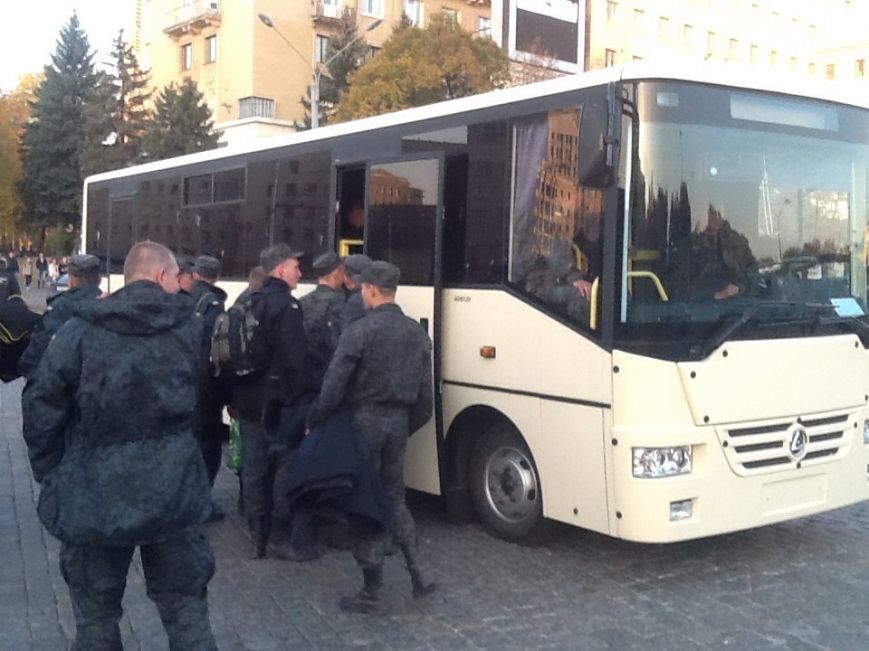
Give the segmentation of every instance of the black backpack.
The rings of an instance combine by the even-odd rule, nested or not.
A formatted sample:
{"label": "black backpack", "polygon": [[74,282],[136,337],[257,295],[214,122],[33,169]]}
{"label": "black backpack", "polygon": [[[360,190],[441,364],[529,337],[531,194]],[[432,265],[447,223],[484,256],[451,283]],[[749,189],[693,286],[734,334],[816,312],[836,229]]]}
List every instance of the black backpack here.
{"label": "black backpack", "polygon": [[242,297],[233,305],[217,317],[211,340],[211,361],[214,367],[215,376],[244,377],[263,370],[267,364],[264,339],[259,332],[259,320],[255,304],[260,296],[256,292]]}
{"label": "black backpack", "polygon": [[16,295],[0,302],[0,381],[9,382],[21,376],[17,368],[19,359],[28,344],[31,332],[40,319],[40,315],[30,310],[24,300]]}

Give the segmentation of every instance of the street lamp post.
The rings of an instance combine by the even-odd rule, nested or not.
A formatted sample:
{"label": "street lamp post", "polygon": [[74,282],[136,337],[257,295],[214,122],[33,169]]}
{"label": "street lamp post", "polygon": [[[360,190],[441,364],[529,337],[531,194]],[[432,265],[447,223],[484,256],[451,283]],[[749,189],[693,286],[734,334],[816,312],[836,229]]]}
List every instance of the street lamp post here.
{"label": "street lamp post", "polygon": [[310,85],[311,119],[311,128],[319,128],[320,114],[320,92],[321,66],[326,67],[340,55],[368,33],[379,27],[383,21],[378,19],[370,23],[365,30],[354,38],[325,61],[312,66],[308,60],[276,27],[268,15],[261,12],[258,16],[261,22],[274,31],[313,69],[313,81]]}

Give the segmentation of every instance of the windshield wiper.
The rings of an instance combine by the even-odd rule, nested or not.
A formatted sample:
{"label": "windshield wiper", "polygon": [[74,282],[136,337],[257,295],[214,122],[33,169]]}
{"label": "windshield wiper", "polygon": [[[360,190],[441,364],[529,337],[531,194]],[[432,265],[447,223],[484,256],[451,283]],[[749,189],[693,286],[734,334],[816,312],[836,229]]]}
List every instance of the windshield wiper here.
{"label": "windshield wiper", "polygon": [[752,307],[745,310],[737,319],[724,323],[715,331],[707,342],[698,352],[697,359],[704,359],[707,357],[722,344],[728,340],[740,329],[756,318],[757,308]]}

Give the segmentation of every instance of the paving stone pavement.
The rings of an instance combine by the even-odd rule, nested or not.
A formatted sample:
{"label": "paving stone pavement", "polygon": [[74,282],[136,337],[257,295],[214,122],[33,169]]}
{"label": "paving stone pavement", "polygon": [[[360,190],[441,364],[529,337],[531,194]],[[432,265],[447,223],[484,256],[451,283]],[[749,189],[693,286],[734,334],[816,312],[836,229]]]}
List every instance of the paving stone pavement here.
{"label": "paving stone pavement", "polygon": [[[212,625],[221,650],[366,649],[722,649],[869,650],[869,505],[860,505],[819,516],[752,531],[674,545],[639,545],[565,527],[543,546],[525,547],[491,539],[476,524],[450,524],[436,500],[415,496],[411,503],[418,523],[422,555],[440,592],[424,604],[411,600],[409,582],[397,556],[389,559],[386,567],[389,613],[383,616],[344,615],[337,607],[339,597],[357,588],[361,578],[348,552],[329,552],[318,562],[300,565],[272,560],[249,561],[242,522],[235,514],[236,487],[234,475],[223,469],[218,479],[216,497],[230,517],[207,528],[219,565],[209,590]],[[34,509],[38,487],[32,480],[20,431],[20,381],[0,389],[0,651],[50,651],[66,649],[75,629],[66,588],[58,568],[58,544],[41,529]],[[153,604],[146,598],[139,556],[129,574],[122,628],[126,650],[165,651],[168,645]]]}

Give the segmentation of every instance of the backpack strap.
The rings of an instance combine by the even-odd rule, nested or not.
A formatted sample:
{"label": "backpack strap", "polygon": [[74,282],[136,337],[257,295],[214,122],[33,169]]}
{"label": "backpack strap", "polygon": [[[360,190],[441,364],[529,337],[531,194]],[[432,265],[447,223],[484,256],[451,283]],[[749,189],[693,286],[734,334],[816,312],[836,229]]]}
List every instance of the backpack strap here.
{"label": "backpack strap", "polygon": [[205,313],[203,311],[201,308],[205,305],[209,304],[208,301],[212,299],[217,303],[217,296],[212,292],[208,292],[202,295],[196,302],[195,309],[196,313],[201,316]]}

